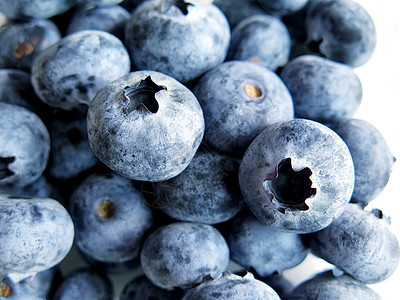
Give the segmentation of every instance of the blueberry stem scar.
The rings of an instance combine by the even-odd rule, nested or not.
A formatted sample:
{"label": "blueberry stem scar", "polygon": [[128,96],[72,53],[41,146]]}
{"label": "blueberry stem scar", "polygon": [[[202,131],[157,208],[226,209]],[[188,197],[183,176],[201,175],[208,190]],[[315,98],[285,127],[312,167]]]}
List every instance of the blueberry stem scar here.
{"label": "blueberry stem scar", "polygon": [[256,98],[260,97],[262,93],[261,94],[260,88],[259,90],[256,86],[252,85],[246,85],[244,88],[247,94],[252,97],[255,98]]}
{"label": "blueberry stem scar", "polygon": [[9,284],[8,284],[4,282],[0,282],[0,296],[3,297],[7,297],[11,295],[12,294],[12,290]]}
{"label": "blueberry stem scar", "polygon": [[8,166],[9,164],[15,161],[15,157],[0,157],[0,180],[1,180],[13,175],[15,173],[8,169]]}
{"label": "blueberry stem scar", "polygon": [[108,219],[112,218],[115,214],[116,209],[115,205],[112,201],[106,200],[107,201],[103,201],[98,205],[97,210],[98,216],[103,219]]}
{"label": "blueberry stem scar", "polygon": [[184,15],[186,15],[188,14],[188,10],[187,7],[193,4],[188,3],[184,0],[166,0],[165,2],[164,0],[164,5],[166,5],[166,7],[165,11],[169,9],[172,6],[174,6],[178,8],[180,12]]}

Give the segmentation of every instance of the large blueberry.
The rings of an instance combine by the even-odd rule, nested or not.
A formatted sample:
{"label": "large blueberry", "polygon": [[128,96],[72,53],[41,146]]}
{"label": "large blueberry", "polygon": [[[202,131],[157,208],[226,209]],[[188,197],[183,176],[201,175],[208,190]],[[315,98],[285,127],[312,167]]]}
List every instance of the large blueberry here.
{"label": "large blueberry", "polygon": [[216,229],[209,225],[196,223],[176,222],[159,228],[148,236],[143,246],[141,253],[141,262],[144,273],[154,284],[164,289],[171,290],[177,287],[185,288],[193,286],[201,282],[205,277],[218,278],[227,267],[229,262],[229,248],[224,238]]}
{"label": "large blueberry", "polygon": [[243,207],[244,201],[238,186],[237,176],[239,164],[238,162],[226,156],[207,152],[197,152],[190,164],[181,174],[167,181],[161,182],[155,185],[155,199],[157,204],[165,213],[174,218],[181,221],[189,221],[210,224],[214,224],[226,221],[230,219]]}
{"label": "large blueberry", "polygon": [[366,63],[371,57],[376,45],[376,32],[374,24],[370,16],[361,5],[354,1],[350,0],[316,0],[309,7],[306,18],[306,30],[308,42],[316,44],[319,49],[320,53],[330,59],[356,67]]}
{"label": "large blueberry", "polygon": [[22,19],[37,18],[41,18],[45,19],[62,13],[73,7],[75,4],[76,0],[15,0],[11,1],[7,0],[0,0],[0,12],[6,16],[12,19]]}
{"label": "large blueberry", "polygon": [[138,71],[125,76],[103,88],[95,97],[88,111],[88,132],[90,145],[98,158],[110,168],[121,175],[135,180],[152,181],[161,181],[169,179],[181,173],[189,164],[200,144],[204,133],[204,120],[202,110],[196,98],[190,90],[172,78],[159,72],[149,71]]}
{"label": "large blueberry", "polygon": [[130,71],[130,61],[128,53],[121,41],[113,35],[104,31],[92,30],[85,30],[66,36],[59,42],[43,51],[37,58],[34,63],[32,70],[32,81],[34,89],[43,102],[47,103],[48,105],[66,110],[70,110],[74,108],[85,110],[93,98],[100,88],[126,74]]}
{"label": "large blueberry", "polygon": [[241,156],[254,138],[268,125],[278,121],[293,119],[294,112],[292,99],[288,90],[280,78],[273,72],[263,67],[249,62],[231,61],[223,64],[206,73],[195,86],[194,92],[203,108],[206,128],[204,142],[213,148]]}
{"label": "large blueberry", "polygon": [[354,185],[354,167],[351,155],[345,143],[334,131],[323,125],[314,121],[303,119],[295,119],[287,121],[278,122],[269,126],[257,136],[247,150],[241,163],[239,171],[239,182],[244,197],[249,207],[260,221],[278,230],[290,232],[305,233],[319,230],[327,226],[340,215],[351,197]]}
{"label": "large blueberry", "polygon": [[247,269],[248,270],[254,270],[259,275],[263,277],[270,276],[276,273],[281,274],[283,270],[291,268],[301,263],[305,258],[308,253],[308,249],[302,240],[301,236],[297,234],[277,231],[262,223],[252,214],[246,211],[246,213],[241,214],[232,219],[229,223],[229,228],[226,235],[228,244],[231,252],[231,259]]}
{"label": "large blueberry", "polygon": [[224,61],[228,50],[230,38],[230,28],[225,16],[215,5],[199,0],[153,0],[144,2],[135,9],[126,27],[125,40],[134,65],[140,69],[161,71],[181,82],[187,82],[196,78]]}
{"label": "large blueberry", "polygon": [[274,71],[279,67],[283,66],[288,62],[291,46],[291,39],[288,30],[282,21],[272,16],[264,15],[255,15],[243,20],[236,26],[232,32],[232,36],[229,51],[227,56],[227,60],[237,60],[254,62],[259,64]]}
{"label": "large blueberry", "polygon": [[347,65],[335,62],[328,59],[313,55],[303,55],[289,62],[283,69],[280,75],[288,88],[293,98],[296,117],[318,120],[336,120],[338,119],[352,117],[359,107],[362,96],[362,87],[359,79],[352,69]]}
{"label": "large blueberry", "polygon": [[312,299],[319,300],[339,299],[344,300],[352,300],[356,299],[371,300],[381,300],[378,294],[377,294],[363,283],[347,275],[344,275],[337,277],[333,275],[332,271],[329,270],[318,274],[312,278],[304,282],[295,288],[285,299],[290,300]]}
{"label": "large blueberry", "polygon": [[113,173],[99,174],[96,173],[91,175],[81,183],[71,196],[69,204],[71,213],[76,229],[76,242],[80,251],[90,258],[97,261],[107,263],[122,263],[139,257],[143,237],[151,226],[153,220],[150,208],[146,203],[140,191],[134,188],[131,181]]}
{"label": "large blueberry", "polygon": [[274,290],[266,284],[258,280],[254,279],[253,275],[249,273],[243,277],[231,273],[225,272],[220,278],[206,281],[186,293],[182,300],[207,300],[211,299],[228,300],[253,300],[257,299],[270,300],[280,300],[280,298]]}
{"label": "large blueberry", "polygon": [[8,274],[17,281],[24,279],[35,273],[43,271],[56,265],[61,262],[71,249],[74,237],[74,227],[70,216],[63,206],[55,200],[47,198],[20,199],[0,194],[0,278]]}
{"label": "large blueberry", "polygon": [[326,124],[335,131],[346,143],[349,149],[353,159],[355,170],[355,185],[352,198],[352,202],[357,202],[368,203],[377,197],[385,187],[389,179],[392,166],[395,161],[383,136],[374,126],[365,120],[357,119],[344,119],[331,122]]}
{"label": "large blueberry", "polygon": [[41,176],[48,162],[50,147],[50,138],[47,129],[39,117],[31,111],[19,106],[0,102],[0,186],[11,185],[25,186],[32,183]]}
{"label": "large blueberry", "polygon": [[291,14],[303,8],[308,2],[308,0],[258,0],[259,2],[262,6],[267,12],[269,14],[278,16],[282,16]]}
{"label": "large blueberry", "polygon": [[6,277],[6,278],[0,280],[0,299],[5,300],[45,300],[46,298],[38,293],[37,291],[30,287],[27,283],[23,282],[19,282],[17,283],[13,282],[10,278]]}

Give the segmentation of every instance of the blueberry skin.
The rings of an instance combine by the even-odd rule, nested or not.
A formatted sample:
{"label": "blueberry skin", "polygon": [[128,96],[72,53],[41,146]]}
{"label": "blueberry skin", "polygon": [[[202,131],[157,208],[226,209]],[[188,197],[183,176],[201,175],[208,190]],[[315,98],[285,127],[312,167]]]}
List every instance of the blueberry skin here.
{"label": "blueberry skin", "polygon": [[81,4],[81,5],[94,6],[104,6],[115,5],[123,1],[124,0],[76,0],[78,5]]}
{"label": "blueberry skin", "polygon": [[183,171],[191,161],[201,142],[204,132],[204,119],[202,110],[196,98],[190,90],[169,76],[153,71],[138,71],[125,76],[103,88],[96,96],[89,108],[87,119],[89,142],[95,154],[100,160],[114,171],[125,177],[136,180],[157,182],[170,179]]}
{"label": "blueberry skin", "polygon": [[395,235],[390,231],[388,221],[380,214],[376,214],[375,211],[363,211],[358,204],[348,204],[342,215],[331,223],[331,225],[320,231],[313,233],[309,238],[309,245],[314,254],[324,259],[353,277],[367,284],[380,282],[389,277],[394,271],[398,264],[400,255],[399,244]]}
{"label": "blueberry skin", "polygon": [[227,300],[252,300],[256,299],[271,300],[280,300],[280,298],[274,290],[266,284],[258,280],[254,279],[253,275],[249,273],[243,277],[227,272],[225,272],[222,277],[212,280],[206,281],[186,293],[182,300],[208,300],[212,299]]}
{"label": "blueberry skin", "polygon": [[28,278],[20,283],[24,283],[33,289],[42,297],[47,299],[51,299],[51,294],[56,285],[61,279],[61,272],[58,266],[36,273],[34,276]]}
{"label": "blueberry skin", "polygon": [[159,0],[144,1],[133,12],[131,18],[128,22],[125,33],[125,41],[134,65],[139,69],[155,70],[168,75],[183,83],[193,80],[212,68],[224,62],[229,46],[230,36],[230,28],[225,16],[216,6],[205,1],[193,0],[188,1],[182,0],[169,1]]}
{"label": "blueberry skin", "polygon": [[101,30],[106,31],[115,35],[123,41],[125,27],[127,22],[130,18],[130,14],[127,10],[120,6],[116,5],[112,5],[108,6],[102,6],[86,8],[76,12],[72,18],[68,26],[67,31],[67,35],[78,31],[94,29],[95,30]]}
{"label": "blueberry skin", "polygon": [[346,205],[350,200],[354,186],[354,167],[350,153],[344,141],[333,131],[327,127],[314,121],[303,119],[294,119],[289,121],[279,122],[269,126],[259,134],[246,151],[239,169],[239,183],[246,202],[257,218],[263,223],[279,231],[302,233],[314,232],[327,226],[341,214]]}
{"label": "blueberry skin", "polygon": [[177,220],[203,223],[211,225],[229,220],[240,211],[244,204],[244,201],[239,188],[237,178],[239,163],[236,161],[226,156],[207,152],[197,152],[190,164],[181,174],[167,181],[161,182],[156,185],[154,189],[157,206],[161,208],[166,214]]}
{"label": "blueberry skin", "polygon": [[246,212],[237,216],[230,221],[226,237],[231,253],[231,259],[239,264],[248,270],[254,271],[263,278],[277,273],[281,275],[282,271],[296,266],[302,262],[308,253],[308,248],[302,240],[300,235],[293,233],[289,233],[277,231],[263,224],[250,212]]}
{"label": "blueberry skin", "polygon": [[356,299],[375,300],[381,300],[381,297],[363,283],[347,275],[343,275],[339,277],[335,277],[330,270],[318,274],[295,288],[285,299],[290,300],[310,299],[321,300],[337,299],[350,300]]}
{"label": "blueberry skin", "polygon": [[130,61],[128,53],[121,41],[113,35],[104,31],[92,30],[85,30],[64,37],[61,41],[48,48],[38,56],[34,63],[32,70],[32,83],[35,91],[42,101],[53,107],[60,108],[66,110],[78,109],[82,110],[86,109],[100,88],[130,72]]}
{"label": "blueberry skin", "polygon": [[24,22],[14,22],[2,28],[0,32],[0,43],[2,46],[0,49],[0,68],[7,68],[22,69],[30,71],[34,61],[44,50],[61,40],[61,35],[56,25],[52,21],[48,20],[35,19]]}
{"label": "blueberry skin", "polygon": [[292,119],[294,115],[293,103],[289,91],[279,77],[271,71],[265,68],[249,62],[231,61],[223,64],[206,73],[199,81],[193,90],[201,105],[204,113],[206,127],[205,132],[204,143],[218,150],[242,157],[245,150],[256,136],[267,126],[276,122]]}
{"label": "blueberry skin", "polygon": [[91,149],[89,143],[87,136],[87,118],[68,113],[61,112],[56,114],[50,126],[51,148],[49,162],[47,172],[51,177],[60,180],[72,179],[82,172],[94,167],[98,162],[98,160]]}
{"label": "blueberry skin", "polygon": [[26,198],[47,198],[51,197],[53,188],[49,181],[48,181],[44,175],[42,175],[37,180],[30,184],[22,187],[14,185],[0,187],[0,194],[6,194],[19,197]]}
{"label": "blueberry skin", "polygon": [[268,14],[278,16],[290,15],[291,14],[298,11],[304,7],[308,2],[308,0],[258,0],[261,5],[266,11]]}
{"label": "blueberry skin", "polygon": [[70,216],[63,206],[55,200],[48,198],[40,198],[22,199],[4,195],[0,195],[0,232],[0,278],[8,274],[13,276],[21,280],[28,277],[33,274],[45,270],[54,266],[61,262],[71,249],[74,237],[74,227]]}
{"label": "blueberry skin", "polygon": [[193,286],[201,282],[206,277],[217,278],[225,271],[229,263],[229,248],[224,238],[216,229],[209,225],[196,223],[179,222],[160,227],[148,236],[143,246],[141,253],[141,262],[144,273],[156,286],[168,290],[172,290],[177,287],[186,288]]}
{"label": "blueberry skin", "polygon": [[46,300],[46,298],[41,295],[27,284],[25,282],[21,282],[15,283],[10,278],[6,277],[0,281],[0,299],[5,300]]}
{"label": "blueberry skin", "polygon": [[288,62],[291,46],[291,39],[288,30],[282,21],[272,16],[264,15],[256,15],[243,20],[236,26],[232,32],[231,42],[227,57],[227,60],[237,60],[254,62],[274,71],[279,67],[283,66]]}
{"label": "blueberry skin", "polygon": [[0,145],[2,145],[0,152],[0,186],[7,186],[14,185],[22,187],[30,184],[37,180],[42,174],[48,162],[50,147],[50,138],[47,129],[39,117],[32,112],[22,107],[5,103],[0,103]]}
{"label": "blueberry skin", "polygon": [[319,44],[319,50],[321,54],[332,60],[347,64],[353,67],[357,67],[362,65],[368,61],[372,55],[376,45],[376,32],[374,24],[371,18],[364,8],[357,3],[351,0],[332,0],[322,1],[318,0],[313,3],[307,11],[306,22],[306,30],[308,39],[308,43],[315,42]]}
{"label": "blueberry skin", "polygon": [[113,290],[110,279],[106,275],[102,275],[89,268],[82,268],[75,271],[71,273],[64,279],[62,283],[57,289],[53,299],[56,300],[71,300],[80,299],[103,300],[113,300]]}
{"label": "blueberry skin", "polygon": [[69,202],[70,210],[76,229],[76,242],[79,250],[92,259],[100,262],[109,263],[122,263],[134,259],[138,257],[141,249],[142,239],[151,226],[153,221],[152,213],[150,208],[146,203],[140,191],[133,187],[130,180],[110,172],[103,174],[94,173],[84,180],[72,194]]}
{"label": "blueberry skin", "polygon": [[120,296],[119,300],[153,300],[157,299],[168,300],[181,300],[182,296],[180,290],[170,291],[165,290],[160,288],[156,286],[144,275],[142,275],[132,280],[126,284]]}
{"label": "blueberry skin", "polygon": [[75,5],[76,0],[15,0],[11,1],[7,0],[0,0],[0,12],[9,18],[14,19],[22,19],[39,18],[46,19],[56,15],[61,14],[71,8]]}
{"label": "blueberry skin", "polygon": [[355,185],[352,198],[352,202],[356,202],[367,203],[375,199],[385,187],[390,177],[391,170],[392,166],[395,161],[383,136],[374,126],[365,120],[355,119],[344,119],[325,123],[333,130],[346,142],[352,156],[355,168]]}
{"label": "blueberry skin", "polygon": [[335,120],[352,117],[359,107],[362,99],[362,88],[360,80],[351,68],[347,65],[335,62],[328,59],[313,55],[303,55],[292,60],[285,66],[280,74],[280,76],[288,88],[292,96],[295,110],[295,115],[300,118],[305,118],[319,121],[328,120]]}

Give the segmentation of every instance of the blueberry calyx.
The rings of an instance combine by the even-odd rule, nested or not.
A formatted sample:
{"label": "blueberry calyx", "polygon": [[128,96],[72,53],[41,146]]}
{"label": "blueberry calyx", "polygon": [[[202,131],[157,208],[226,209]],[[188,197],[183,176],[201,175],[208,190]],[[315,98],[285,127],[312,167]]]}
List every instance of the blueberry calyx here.
{"label": "blueberry calyx", "polygon": [[312,188],[312,181],[309,179],[313,172],[307,167],[297,171],[293,170],[291,162],[291,158],[285,158],[278,164],[276,177],[271,180],[267,180],[264,182],[269,190],[273,195],[278,204],[278,211],[284,214],[287,209],[304,211],[310,209],[305,202],[308,198],[313,197],[316,193],[316,188]]}
{"label": "blueberry calyx", "polygon": [[140,110],[149,112],[154,114],[158,111],[159,107],[158,103],[155,96],[159,91],[168,89],[164,86],[160,86],[153,82],[151,76],[147,76],[144,80],[141,80],[137,86],[126,86],[124,89],[124,94],[126,98],[130,101],[129,105],[127,109],[127,114],[135,110]]}
{"label": "blueberry calyx", "polygon": [[262,93],[260,89],[253,85],[249,84],[246,84],[244,88],[246,93],[251,97],[253,98],[257,98],[261,97]]}
{"label": "blueberry calyx", "polygon": [[162,13],[166,14],[175,15],[182,15],[186,16],[188,13],[188,6],[193,4],[188,3],[184,0],[167,0],[162,3],[161,8]]}
{"label": "blueberry calyx", "polygon": [[14,172],[9,169],[8,166],[11,163],[15,161],[15,157],[0,157],[0,180],[4,179],[10,176],[14,175]]}
{"label": "blueberry calyx", "polygon": [[106,200],[107,201],[103,201],[98,205],[97,210],[98,216],[103,219],[108,219],[112,218],[115,214],[116,209],[115,205],[112,201]]}
{"label": "blueberry calyx", "polygon": [[11,295],[12,293],[12,289],[10,285],[5,282],[0,282],[0,296],[3,297],[7,297]]}

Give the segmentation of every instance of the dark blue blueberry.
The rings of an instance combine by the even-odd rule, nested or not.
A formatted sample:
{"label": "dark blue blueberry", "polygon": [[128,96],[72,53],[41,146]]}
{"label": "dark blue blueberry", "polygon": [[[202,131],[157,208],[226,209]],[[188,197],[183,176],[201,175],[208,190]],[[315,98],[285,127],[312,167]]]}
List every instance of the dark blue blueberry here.
{"label": "dark blue blueberry", "polygon": [[288,300],[301,300],[305,299],[322,300],[337,300],[335,299],[348,300],[360,299],[367,300],[381,300],[381,297],[363,283],[347,275],[336,277],[333,274],[330,270],[318,274],[295,288],[285,299]]}
{"label": "dark blue blueberry", "polygon": [[130,71],[130,61],[128,53],[121,41],[113,35],[104,31],[92,30],[85,30],[64,37],[61,41],[50,47],[40,54],[34,63],[32,71],[32,81],[34,89],[43,102],[47,103],[48,105],[66,110],[78,109],[85,110],[90,103],[98,90],[110,82],[115,80],[126,74]]}
{"label": "dark blue blueberry", "polygon": [[45,49],[56,43],[61,39],[61,35],[56,25],[49,20],[34,19],[26,22],[13,22],[1,28],[0,33],[0,43],[2,46],[0,49],[0,68],[7,68],[22,69],[30,71],[34,61]]}
{"label": "dark blue blueberry", "polygon": [[352,69],[347,65],[335,62],[328,59],[313,55],[303,55],[289,62],[283,69],[280,75],[292,95],[296,117],[318,120],[339,120],[337,119],[352,117],[359,107],[361,102],[362,94],[362,87],[359,79]]}
{"label": "dark blue blueberry", "polygon": [[43,271],[56,265],[61,262],[71,249],[74,237],[74,227],[70,216],[63,206],[55,200],[47,198],[42,198],[22,199],[4,195],[0,195],[0,279],[7,274],[16,281],[24,279],[38,272]]}
{"label": "dark blue blueberry", "polygon": [[47,129],[39,117],[31,111],[19,106],[0,102],[0,186],[14,185],[23,186],[29,185],[38,179],[42,174],[48,162],[50,147],[50,138]]}
{"label": "dark blue blueberry", "polygon": [[239,169],[239,182],[244,197],[249,207],[259,220],[277,230],[282,231],[300,233],[314,232],[327,226],[340,215],[351,197],[354,185],[354,167],[351,155],[345,143],[334,131],[323,125],[314,121],[303,119],[294,119],[283,122],[278,122],[269,126],[259,134],[246,151]]}
{"label": "dark blue blueberry", "polygon": [[229,228],[226,235],[228,244],[231,252],[231,259],[248,270],[254,271],[258,276],[265,277],[270,276],[277,273],[280,274],[285,270],[296,266],[302,262],[308,253],[308,249],[298,234],[277,231],[262,223],[252,214],[248,211],[235,217],[229,223]]}
{"label": "dark blue blueberry", "polygon": [[237,176],[239,164],[237,161],[225,156],[208,152],[197,152],[190,164],[181,174],[167,181],[161,182],[156,185],[154,190],[156,203],[166,214],[180,221],[189,221],[210,224],[220,223],[231,219],[243,207],[244,203],[238,184]]}
{"label": "dark blue blueberry", "polygon": [[49,162],[47,169],[47,173],[53,178],[60,180],[72,179],[80,173],[93,167],[97,164],[98,160],[91,149],[89,143],[87,135],[87,126],[86,117],[81,117],[70,113],[60,112],[54,116],[54,118],[50,126],[51,148]]}
{"label": "dark blue blueberry", "polygon": [[229,262],[229,249],[227,244],[222,235],[216,229],[209,225],[194,223],[179,222],[160,227],[149,235],[144,244],[141,253],[141,262],[144,273],[156,286],[169,290],[171,290],[177,287],[186,288],[193,286],[203,281],[204,277],[218,278],[226,269]]}
{"label": "dark blue blueberry", "polygon": [[142,275],[132,280],[126,284],[120,296],[119,300],[154,300],[158,299],[163,300],[182,300],[182,292],[179,290],[169,291],[160,288],[156,286],[144,275]]}
{"label": "dark blue blueberry", "polygon": [[312,3],[308,9],[306,19],[306,28],[308,43],[314,43],[318,48],[320,53],[330,59],[356,67],[366,63],[372,55],[376,44],[376,32],[374,24],[371,18],[362,6],[356,2],[351,0],[317,0]]}
{"label": "dark blue blueberry", "polygon": [[236,26],[232,32],[232,36],[229,51],[227,56],[227,60],[237,60],[254,62],[274,71],[279,67],[283,66],[288,62],[291,46],[291,39],[288,31],[285,25],[279,19],[272,16],[264,15],[255,15],[243,20]]}
{"label": "dark blue blueberry", "polygon": [[145,1],[134,10],[126,28],[125,40],[134,65],[139,69],[154,70],[161,72],[170,76],[181,82],[188,82],[198,77],[207,71],[223,62],[228,50],[230,38],[230,30],[228,22],[222,12],[213,4],[197,0],[192,1],[178,0],[151,0]]}
{"label": "dark blue blueberry", "polygon": [[75,13],[69,24],[67,32],[69,34],[79,31],[92,29],[95,30],[101,30],[106,31],[115,35],[123,41],[124,35],[125,25],[130,18],[130,14],[127,10],[120,6],[116,5],[112,5],[110,6],[106,6],[92,7],[85,9],[83,9]]}
{"label": "dark blue blueberry", "polygon": [[45,19],[63,13],[75,5],[76,0],[15,0],[11,1],[7,0],[0,0],[0,12],[6,16],[12,19],[22,19],[37,18],[41,18]]}
{"label": "dark blue blueberry", "polygon": [[224,63],[205,74],[195,86],[194,92],[203,108],[206,126],[204,142],[211,147],[225,152],[242,156],[245,150],[254,138],[268,125],[278,121],[293,119],[294,112],[292,98],[286,86],[276,74],[265,68],[249,62],[233,61]]}
{"label": "dark blue blueberry", "polygon": [[341,216],[335,220],[327,227],[322,230],[312,234],[308,241],[313,253],[329,262],[353,277],[365,283],[376,283],[384,280],[392,274],[398,265],[400,255],[399,244],[397,238],[390,230],[388,221],[379,210],[365,211],[357,204],[348,204]]}
{"label": "dark blue blueberry", "polygon": [[37,291],[32,288],[24,282],[20,282],[16,283],[9,278],[5,278],[0,281],[0,299],[3,300],[45,300],[46,298],[38,293]]}
{"label": "dark blue blueberry", "polygon": [[276,292],[269,286],[261,281],[254,279],[253,275],[249,273],[243,277],[231,273],[225,272],[221,277],[213,280],[209,280],[190,290],[186,293],[182,300],[209,300],[213,299],[226,300],[253,300],[257,299],[270,300],[280,300],[280,298]]}
{"label": "dark blue blueberry", "polygon": [[74,192],[71,197],[69,202],[71,214],[76,228],[76,242],[80,251],[93,260],[106,263],[122,263],[134,259],[138,257],[141,249],[142,239],[152,224],[153,219],[150,208],[146,203],[140,191],[133,187],[132,182],[128,179],[124,178],[113,173],[107,173],[105,174],[93,174],[83,181]]}
{"label": "dark blue blueberry", "polygon": [[53,300],[75,300],[79,299],[96,300],[113,300],[113,288],[110,279],[105,275],[99,273],[89,268],[83,268],[74,271],[68,275],[57,289]]}
{"label": "dark blue blueberry", "polygon": [[343,119],[327,123],[327,125],[337,133],[346,143],[349,149],[353,159],[355,170],[355,185],[352,198],[352,202],[368,203],[377,197],[385,187],[389,180],[392,166],[395,161],[383,136],[374,126],[365,120],[355,119]]}
{"label": "dark blue blueberry", "polygon": [[308,3],[308,0],[258,0],[261,5],[266,11],[268,14],[273,15],[280,16],[289,15],[300,10],[301,9]]}
{"label": "dark blue blueberry", "polygon": [[115,5],[123,1],[124,0],[74,0],[76,1],[78,5],[96,6],[102,6]]}
{"label": "dark blue blueberry", "polygon": [[202,110],[196,98],[190,90],[172,78],[159,72],[149,71],[138,71],[121,78],[103,88],[95,97],[88,111],[88,132],[90,145],[98,158],[109,167],[116,172],[131,179],[146,181],[160,181],[167,180],[181,173],[189,164],[200,144],[204,133],[204,120]]}

